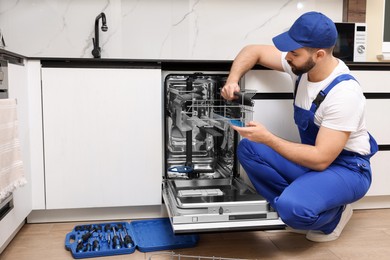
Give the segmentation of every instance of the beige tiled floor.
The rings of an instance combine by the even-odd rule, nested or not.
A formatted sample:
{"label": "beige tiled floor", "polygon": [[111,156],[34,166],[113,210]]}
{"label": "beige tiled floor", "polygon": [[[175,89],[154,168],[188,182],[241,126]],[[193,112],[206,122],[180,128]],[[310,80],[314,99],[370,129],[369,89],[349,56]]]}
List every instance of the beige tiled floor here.
{"label": "beige tiled floor", "polygon": [[[252,259],[322,259],[326,260],[339,259],[373,259],[377,260],[384,259],[390,259],[390,209],[382,209],[380,210],[356,210],[351,220],[346,227],[341,237],[336,241],[325,243],[314,243],[305,239],[304,235],[295,234],[284,231],[260,231],[213,233],[202,234],[197,247],[177,250],[174,252],[176,256],[181,255],[181,259],[194,259],[183,256],[201,256],[205,259],[212,257]],[[26,224],[19,233],[1,255],[0,259],[5,260],[52,260],[73,259],[69,251],[65,250],[64,243],[66,233],[70,232],[77,223],[52,223],[48,224]],[[137,251],[130,255],[125,255],[102,257],[97,259],[149,259],[153,260],[168,259],[180,259],[177,257],[170,257],[164,254],[171,251],[165,251],[149,253],[142,253]]]}

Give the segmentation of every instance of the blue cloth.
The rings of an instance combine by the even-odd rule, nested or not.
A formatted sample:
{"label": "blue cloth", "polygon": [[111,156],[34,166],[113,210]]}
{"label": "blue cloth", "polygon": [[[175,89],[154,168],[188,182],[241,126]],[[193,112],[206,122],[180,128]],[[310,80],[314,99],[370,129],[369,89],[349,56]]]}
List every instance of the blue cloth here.
{"label": "blue cloth", "polygon": [[[366,194],[371,184],[371,176],[370,157],[377,152],[378,146],[374,138],[370,135],[371,154],[365,156],[344,150],[326,170],[319,172],[299,165],[288,160],[266,145],[243,139],[237,149],[237,156],[257,192],[266,198],[285,223],[292,228],[308,230],[320,230],[326,234],[331,233],[339,222],[344,206],[358,200]],[[302,143],[313,146],[319,129],[314,122],[314,114],[318,106],[312,106],[310,110],[305,110],[294,105],[294,118],[299,130]],[[326,95],[340,80],[354,79],[343,74],[341,78],[337,78],[321,93]]]}

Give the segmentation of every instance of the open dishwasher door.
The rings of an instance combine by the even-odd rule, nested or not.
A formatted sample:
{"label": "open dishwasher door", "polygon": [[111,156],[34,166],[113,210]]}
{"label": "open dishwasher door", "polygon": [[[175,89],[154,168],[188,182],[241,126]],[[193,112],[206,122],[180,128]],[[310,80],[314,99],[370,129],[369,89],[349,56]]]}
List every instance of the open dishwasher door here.
{"label": "open dishwasher door", "polygon": [[229,125],[243,125],[252,118],[253,106],[250,99],[255,94],[250,91],[243,91],[235,102],[224,101],[220,96],[220,91],[227,79],[227,74],[167,74],[164,81],[165,91],[165,173],[163,185],[163,198],[175,233],[202,232],[234,230],[275,229],[285,228],[284,224],[266,200],[239,178],[239,167],[235,150],[238,143],[239,136]]}

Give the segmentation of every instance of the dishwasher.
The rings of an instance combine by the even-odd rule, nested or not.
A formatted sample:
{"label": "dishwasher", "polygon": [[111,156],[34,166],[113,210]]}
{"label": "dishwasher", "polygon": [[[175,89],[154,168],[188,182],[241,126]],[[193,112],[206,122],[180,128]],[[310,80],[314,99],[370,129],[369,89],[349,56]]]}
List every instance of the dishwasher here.
{"label": "dishwasher", "polygon": [[165,169],[163,179],[163,198],[171,223],[174,233],[212,232],[217,231],[282,229],[286,226],[279,217],[276,211],[271,208],[269,203],[240,177],[240,166],[235,152],[240,136],[229,126],[234,125],[242,126],[253,118],[253,105],[252,98],[256,91],[242,90],[235,101],[226,101],[220,96],[220,92],[226,81],[228,75],[223,73],[163,72],[164,96],[164,117]]}

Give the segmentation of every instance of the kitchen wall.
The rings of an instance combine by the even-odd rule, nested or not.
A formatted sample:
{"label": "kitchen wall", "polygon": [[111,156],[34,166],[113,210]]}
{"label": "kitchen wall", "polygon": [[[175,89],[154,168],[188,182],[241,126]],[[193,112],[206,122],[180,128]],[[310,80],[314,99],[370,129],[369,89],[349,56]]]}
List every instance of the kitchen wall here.
{"label": "kitchen wall", "polygon": [[323,12],[335,21],[341,22],[343,0],[309,0],[303,1],[283,0],[167,0],[0,0],[0,26],[5,38],[7,50],[31,57],[58,57],[91,58],[92,44],[95,17],[101,12],[105,12],[107,18],[108,32],[99,31],[103,58],[156,59],[191,59],[218,60],[233,59],[239,50],[245,45],[255,43],[272,43],[271,38],[287,29],[298,16],[305,12],[314,10]]}
{"label": "kitchen wall", "polygon": [[384,24],[383,26],[384,12],[384,4],[385,0],[368,0],[367,3],[366,15],[367,31],[367,61],[379,61],[376,56],[382,54],[382,46],[383,32]]}

